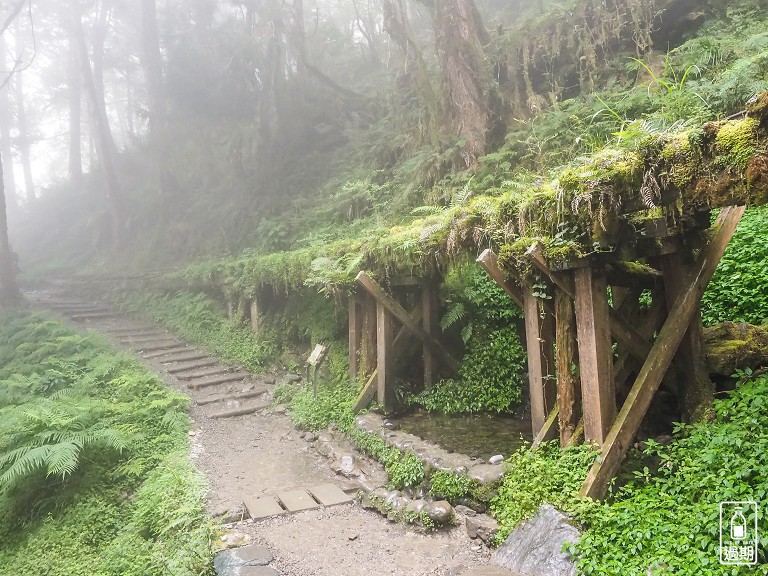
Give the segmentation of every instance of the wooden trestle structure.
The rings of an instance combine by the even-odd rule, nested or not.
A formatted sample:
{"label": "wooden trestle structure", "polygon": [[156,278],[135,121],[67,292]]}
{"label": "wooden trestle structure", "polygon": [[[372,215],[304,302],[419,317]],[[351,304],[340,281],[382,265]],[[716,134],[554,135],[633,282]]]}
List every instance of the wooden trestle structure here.
{"label": "wooden trestle structure", "polygon": [[[583,440],[600,446],[601,451],[581,490],[583,497],[603,498],[661,383],[668,378],[676,389],[683,419],[696,419],[701,408],[711,400],[714,389],[705,370],[701,336],[700,300],[745,210],[744,205],[723,208],[706,242],[702,231],[710,226],[707,211],[685,230],[662,221],[640,242],[634,242],[629,259],[625,249],[597,254],[581,261],[548,263],[540,245],[533,244],[525,254],[535,274],[532,278],[508,279],[491,250],[485,250],[476,261],[524,312],[531,413],[535,445],[558,436],[563,446]],[[351,376],[361,376],[366,380],[355,409],[363,408],[376,396],[387,412],[395,407],[394,360],[406,350],[409,334],[421,342],[425,385],[430,385],[439,369],[446,374],[455,373],[458,365],[434,335],[436,322],[436,284],[390,284],[390,289],[403,301],[410,292],[411,313],[363,271],[356,277],[360,290],[349,298],[349,359]],[[650,306],[639,305],[643,290],[652,293]],[[540,298],[543,284],[548,297]],[[651,265],[637,265],[639,259]]]}

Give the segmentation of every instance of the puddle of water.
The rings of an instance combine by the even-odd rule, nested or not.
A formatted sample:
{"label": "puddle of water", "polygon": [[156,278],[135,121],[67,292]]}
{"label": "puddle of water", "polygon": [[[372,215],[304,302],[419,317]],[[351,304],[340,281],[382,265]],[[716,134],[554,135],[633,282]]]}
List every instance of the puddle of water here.
{"label": "puddle of water", "polygon": [[392,419],[399,424],[402,430],[420,437],[426,441],[436,444],[448,451],[461,453],[484,460],[496,454],[508,456],[522,445],[524,440],[531,441],[531,420],[522,420],[504,416],[478,415],[449,416],[436,413],[416,412]]}

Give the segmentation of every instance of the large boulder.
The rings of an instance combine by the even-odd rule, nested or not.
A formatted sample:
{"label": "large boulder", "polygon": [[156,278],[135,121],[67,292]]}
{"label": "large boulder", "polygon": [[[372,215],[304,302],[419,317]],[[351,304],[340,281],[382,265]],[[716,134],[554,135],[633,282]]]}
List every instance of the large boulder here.
{"label": "large boulder", "polygon": [[580,536],[580,532],[571,522],[569,518],[550,505],[544,504],[537,512],[533,518],[522,522],[510,533],[503,545],[496,550],[491,559],[491,563],[519,573],[524,576],[575,576],[575,565],[567,553],[562,552],[564,542],[574,543]]}
{"label": "large boulder", "polygon": [[744,323],[727,322],[703,329],[708,369],[711,373],[729,377],[738,369],[753,369],[763,366],[768,366],[768,327],[761,327]]}

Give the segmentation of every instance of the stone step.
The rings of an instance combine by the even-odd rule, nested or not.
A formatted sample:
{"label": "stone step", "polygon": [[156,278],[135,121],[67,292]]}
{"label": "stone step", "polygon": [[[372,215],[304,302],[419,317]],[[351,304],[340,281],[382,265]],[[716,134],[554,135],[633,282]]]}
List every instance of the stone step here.
{"label": "stone step", "polygon": [[181,380],[194,380],[214,376],[223,376],[232,372],[232,370],[228,367],[219,365],[209,368],[197,370],[193,372],[176,374],[176,377]]}
{"label": "stone step", "polygon": [[320,507],[320,505],[306,490],[300,489],[295,490],[277,492],[277,498],[286,510],[290,512],[296,512]]}
{"label": "stone step", "polygon": [[267,388],[261,388],[239,393],[221,394],[213,395],[197,399],[195,403],[200,406],[212,404],[224,401],[237,401],[254,398],[262,395],[267,392]]}
{"label": "stone step", "polygon": [[159,343],[170,342],[170,341],[177,342],[179,341],[175,337],[163,334],[158,335],[145,335],[133,336],[135,335],[120,336],[120,339],[123,344],[136,345]]}
{"label": "stone step", "polygon": [[[247,373],[241,372],[229,372],[217,374],[206,374],[196,377],[201,379],[188,383],[187,387],[193,390],[197,390],[213,386],[242,381],[249,376]],[[183,380],[193,379],[185,376],[176,376]]]}
{"label": "stone step", "polygon": [[210,357],[206,353],[186,348],[185,348],[183,352],[168,354],[160,357],[160,361],[165,364],[177,362],[185,362],[205,359]]}
{"label": "stone step", "polygon": [[269,399],[247,404],[241,404],[241,405],[210,414],[209,418],[214,419],[218,419],[234,417],[251,414],[266,408],[270,405]]}
{"label": "stone step", "polygon": [[352,502],[354,498],[347,494],[340,488],[334,484],[326,483],[309,488],[308,491],[320,504],[327,507]]}
{"label": "stone step", "polygon": [[143,358],[148,359],[161,358],[170,355],[193,351],[194,349],[189,347],[185,344],[179,343],[178,345],[172,348],[167,348],[142,354]]}
{"label": "stone step", "polygon": [[77,313],[65,313],[74,321],[83,321],[104,319],[116,317],[115,313],[107,311],[99,311],[101,312]]}
{"label": "stone step", "polygon": [[268,496],[253,499],[249,498],[244,501],[245,508],[251,518],[255,520],[281,515],[286,513],[287,511],[274,496]]}
{"label": "stone step", "polygon": [[105,308],[96,304],[81,303],[63,304],[57,304],[43,303],[48,307],[58,311],[69,312],[85,312],[102,310]]}
{"label": "stone step", "polygon": [[177,374],[196,370],[213,366],[218,364],[218,360],[211,358],[206,358],[204,359],[183,363],[167,368],[167,372],[171,374]]}
{"label": "stone step", "polygon": [[106,328],[105,332],[121,337],[134,335],[139,336],[156,336],[161,337],[166,335],[167,333],[154,327],[146,326],[145,327],[139,326],[134,328]]}
{"label": "stone step", "polygon": [[169,341],[164,343],[160,343],[137,346],[137,349],[145,353],[171,349],[179,347],[185,345],[178,341]]}

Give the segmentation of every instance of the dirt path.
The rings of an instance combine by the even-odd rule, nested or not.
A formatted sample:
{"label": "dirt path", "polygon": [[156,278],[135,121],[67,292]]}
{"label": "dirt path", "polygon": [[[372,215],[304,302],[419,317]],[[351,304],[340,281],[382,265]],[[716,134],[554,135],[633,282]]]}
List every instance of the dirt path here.
{"label": "dirt path", "polygon": [[[191,396],[191,457],[209,480],[208,507],[212,514],[242,509],[243,500],[291,489],[333,483],[346,490],[352,489],[348,481],[332,472],[325,459],[318,455],[293,427],[288,416],[272,413],[264,406],[276,377],[270,374],[247,375],[241,380],[193,390],[189,384],[211,380],[211,375],[190,379],[189,374],[207,374],[221,368],[223,375],[237,369],[220,364],[171,373],[185,367],[183,362],[167,362],[169,357],[208,356],[200,347],[188,348],[153,325],[112,314],[101,306],[67,300],[60,296],[42,295],[45,306],[80,320],[79,324],[106,334],[116,347],[137,353],[141,361],[173,388]],[[389,522],[378,513],[363,509],[357,502],[327,508],[319,508],[260,520],[240,519],[227,526],[236,541],[263,544],[275,555],[270,567],[283,576],[381,576],[459,575],[467,569],[487,562],[488,550],[471,542],[462,526],[424,535],[410,527]],[[196,402],[223,395],[258,394],[261,387],[266,391],[256,399],[233,399],[201,405]],[[252,407],[259,408],[250,414],[217,419],[212,417],[226,410]],[[191,366],[203,359],[186,363]]]}

